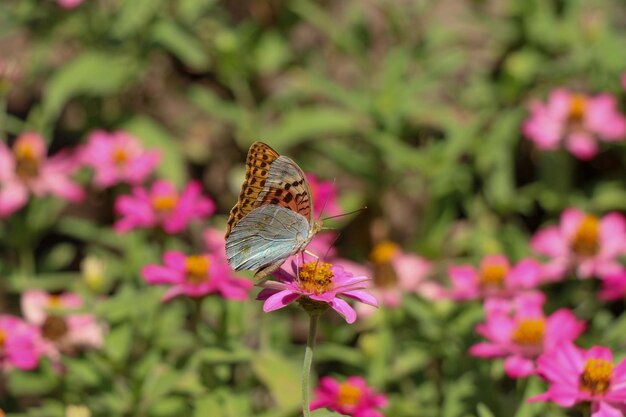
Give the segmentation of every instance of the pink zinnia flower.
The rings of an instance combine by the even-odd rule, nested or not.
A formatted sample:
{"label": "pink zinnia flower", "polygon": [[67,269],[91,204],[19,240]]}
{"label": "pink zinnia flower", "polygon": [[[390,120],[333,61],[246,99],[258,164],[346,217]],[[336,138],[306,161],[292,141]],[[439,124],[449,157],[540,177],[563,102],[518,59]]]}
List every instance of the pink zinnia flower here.
{"label": "pink zinnia flower", "polygon": [[536,233],[531,242],[531,248],[538,253],[551,258],[545,269],[546,277],[552,280],[562,279],[565,274],[570,268],[574,267],[579,278],[601,277],[607,275],[619,273],[621,267],[616,258],[620,255],[626,253],[626,219],[620,213],[610,213],[601,218],[588,214],[576,209],[571,208],[562,212],[559,226],[549,226]]}
{"label": "pink zinnia flower", "polygon": [[0,370],[7,370],[14,368],[25,370],[31,370],[36,368],[43,351],[41,337],[37,328],[12,315],[2,314],[0,317]]}
{"label": "pink zinnia flower", "polygon": [[273,311],[284,307],[297,300],[304,307],[310,306],[323,307],[325,303],[339,313],[349,323],[353,323],[356,319],[356,311],[344,300],[340,296],[353,299],[370,305],[377,306],[377,299],[363,289],[368,287],[370,279],[365,276],[354,276],[340,267],[317,260],[302,264],[295,262],[291,262],[292,274],[281,268],[273,274],[279,281],[267,281],[262,285],[266,287],[259,294],[257,299],[265,301],[263,308],[265,312]]}
{"label": "pink zinnia flower", "polygon": [[94,182],[99,187],[109,187],[122,182],[128,183],[132,185],[138,185],[145,181],[154,170],[160,159],[160,153],[155,150],[145,150],[141,145],[138,139],[123,131],[110,133],[100,130],[91,133],[87,143],[83,149],[82,154],[83,163],[93,168],[95,172]]}
{"label": "pink zinnia flower", "polygon": [[623,417],[622,409],[626,406],[626,358],[614,366],[612,353],[607,347],[595,346],[587,350],[579,349],[570,342],[564,342],[539,357],[537,371],[550,385],[547,392],[530,398],[529,401],[552,401],[564,407],[570,407],[579,402],[591,402],[592,417]]}
{"label": "pink zinnia flower", "polygon": [[177,251],[168,251],[163,255],[164,265],[147,265],[143,267],[141,273],[145,281],[151,284],[163,284],[171,286],[163,296],[163,301],[166,302],[177,296],[202,297],[212,293],[217,293],[226,299],[239,300],[246,300],[252,285],[248,280],[235,276],[225,261],[217,255],[203,254],[205,255],[186,256],[182,253]]}
{"label": "pink zinnia flower", "polygon": [[615,98],[609,94],[601,94],[594,97],[577,94],[561,89],[556,89],[551,94],[546,104],[534,100],[530,105],[530,117],[524,122],[523,129],[524,135],[530,140],[534,142],[539,149],[552,150],[559,148],[563,142],[566,148],[579,159],[589,159],[596,155],[598,151],[596,140],[602,140],[608,142],[623,140],[626,135],[626,118],[618,112],[617,105]]}
{"label": "pink zinnia flower", "polygon": [[114,229],[119,232],[124,232],[138,228],[150,228],[160,226],[166,232],[171,234],[183,231],[191,221],[212,214],[215,209],[215,203],[209,198],[201,195],[201,185],[197,182],[189,182],[180,195],[171,183],[160,179],[154,183],[150,190],[138,187],[134,188],[131,195],[120,196],[115,203],[116,212],[122,217],[114,225]]}
{"label": "pink zinnia flower", "polygon": [[72,313],[71,311],[81,309],[84,305],[82,298],[75,293],[49,294],[40,290],[29,290],[22,295],[21,302],[21,308],[25,318],[28,322],[39,327],[41,331],[41,335],[45,341],[47,348],[46,352],[52,359],[58,359],[58,352],[72,353],[76,348],[101,348],[104,342],[104,328],[96,319],[94,315],[81,312]]}
{"label": "pink zinnia flower", "polygon": [[319,217],[322,213],[328,216],[335,216],[341,214],[341,210],[337,201],[336,191],[336,187],[333,181],[329,181],[319,180],[313,173],[306,173],[306,177],[311,188],[311,192],[315,203],[314,210],[315,217]]}
{"label": "pink zinnia flower", "polygon": [[18,210],[28,202],[29,193],[39,197],[53,195],[74,202],[82,200],[85,192],[68,177],[76,170],[77,165],[71,157],[63,152],[51,157],[47,157],[47,148],[43,139],[37,133],[24,133],[18,138],[10,150],[4,142],[0,141],[0,217],[6,216]]}
{"label": "pink zinnia flower", "polygon": [[81,4],[82,4],[84,0],[57,0],[57,4],[63,8],[68,10],[73,9],[77,7]]}
{"label": "pink zinnia flower", "polygon": [[610,301],[624,299],[626,296],[626,269],[621,269],[620,271],[606,276],[602,277],[602,288],[600,294],[600,298],[604,300]]}
{"label": "pink zinnia flower", "polygon": [[492,255],[484,258],[478,270],[472,266],[466,265],[452,266],[447,269],[452,282],[453,287],[450,294],[453,299],[460,300],[466,300],[493,297],[511,297],[523,291],[535,288],[541,282],[543,275],[543,269],[539,263],[529,258],[522,260],[512,267],[507,258],[501,255]]}
{"label": "pink zinnia flower", "polygon": [[368,387],[364,379],[356,376],[352,376],[342,383],[331,377],[324,377],[320,379],[319,387],[315,389],[314,398],[311,406],[311,410],[322,408],[326,408],[339,413],[353,417],[385,417],[377,409],[387,406],[387,400],[386,396],[375,392],[372,388]]}
{"label": "pink zinnia flower", "polygon": [[561,309],[546,317],[542,309],[546,298],[541,294],[518,296],[514,303],[514,314],[506,312],[497,307],[486,308],[487,317],[485,323],[479,324],[475,330],[489,341],[474,344],[470,349],[470,355],[485,358],[493,358],[502,357],[506,358],[504,364],[505,372],[512,378],[527,377],[535,372],[535,360],[541,353],[551,351],[559,341],[573,341],[584,331],[585,323],[577,320],[571,311],[565,309]]}

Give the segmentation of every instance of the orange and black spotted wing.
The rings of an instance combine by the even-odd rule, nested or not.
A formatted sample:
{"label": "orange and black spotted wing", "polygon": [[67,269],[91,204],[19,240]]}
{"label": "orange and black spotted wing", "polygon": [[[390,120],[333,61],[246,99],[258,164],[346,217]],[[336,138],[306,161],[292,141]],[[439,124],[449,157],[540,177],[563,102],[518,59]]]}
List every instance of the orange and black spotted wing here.
{"label": "orange and black spotted wing", "polygon": [[254,208],[260,193],[264,190],[268,189],[266,181],[270,173],[270,168],[272,163],[279,158],[279,154],[267,145],[261,142],[255,142],[251,146],[248,152],[246,163],[246,173],[237,204],[231,209],[229,218],[227,222],[227,229],[225,237],[228,238],[233,228],[238,222]]}

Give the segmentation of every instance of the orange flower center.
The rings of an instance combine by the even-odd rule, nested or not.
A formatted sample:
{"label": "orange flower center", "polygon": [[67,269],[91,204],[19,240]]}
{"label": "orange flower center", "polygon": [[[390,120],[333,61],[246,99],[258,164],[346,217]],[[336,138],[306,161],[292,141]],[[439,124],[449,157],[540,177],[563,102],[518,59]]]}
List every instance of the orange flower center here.
{"label": "orange flower center", "polygon": [[300,267],[299,276],[299,280],[300,286],[303,290],[317,294],[323,293],[332,289],[334,285],[332,279],[334,275],[331,269],[331,264],[318,261],[314,261],[305,264]]}
{"label": "orange flower center", "polygon": [[587,106],[587,101],[585,97],[581,95],[573,95],[570,101],[569,108],[568,121],[572,124],[580,124],[583,120],[586,112]]}
{"label": "orange flower center", "polygon": [[69,328],[66,322],[63,317],[51,315],[47,317],[42,326],[42,333],[43,337],[49,340],[54,341],[58,341],[62,339],[68,332]]}
{"label": "orange flower center", "polygon": [[7,336],[6,332],[4,330],[0,329],[0,349],[2,349],[4,347]]}
{"label": "orange flower center", "polygon": [[545,319],[523,319],[518,324],[512,335],[512,340],[515,344],[527,346],[530,345],[539,345],[543,343],[545,332]]}
{"label": "orange flower center", "polygon": [[394,256],[400,249],[398,245],[392,242],[388,241],[384,241],[377,244],[372,250],[370,254],[370,260],[374,263],[386,263],[391,261]]}
{"label": "orange flower center", "polygon": [[205,256],[190,256],[186,258],[185,262],[186,274],[186,279],[188,283],[193,284],[199,284],[208,280],[209,278],[208,272],[210,264],[209,259]]}
{"label": "orange flower center", "polygon": [[373,277],[374,284],[378,287],[383,288],[389,288],[397,286],[398,279],[395,271],[391,263],[394,256],[398,253],[400,249],[398,245],[392,242],[386,241],[377,244],[372,250],[369,258],[373,264],[373,268],[374,272]]}
{"label": "orange flower center", "polygon": [[124,148],[118,147],[113,151],[112,156],[113,163],[119,166],[119,165],[123,165],[128,161],[129,157],[128,153],[127,152]]}
{"label": "orange flower center", "polygon": [[32,145],[27,142],[17,142],[13,150],[16,161],[16,173],[19,178],[25,180],[37,177],[39,173],[39,161]]}
{"label": "orange flower center", "polygon": [[496,264],[487,264],[482,267],[480,271],[479,279],[479,283],[481,287],[503,288],[505,278],[508,272],[508,268],[506,265]]}
{"label": "orange flower center", "polygon": [[171,211],[176,205],[179,199],[174,195],[167,195],[165,196],[156,196],[152,198],[152,205],[155,210],[159,212],[165,213]]}
{"label": "orange flower center", "polygon": [[358,404],[363,393],[362,392],[361,388],[358,387],[347,382],[341,384],[339,388],[338,401],[341,406],[347,407],[354,406]]}
{"label": "orange flower center", "polygon": [[53,294],[54,295],[50,295],[48,301],[48,308],[58,308],[62,307],[62,303],[61,298],[59,295]]}
{"label": "orange flower center", "polygon": [[604,394],[608,391],[613,371],[613,364],[603,359],[588,359],[585,364],[582,375],[580,376],[579,387],[582,390],[595,395],[600,394]]}
{"label": "orange flower center", "polygon": [[577,230],[571,240],[570,245],[572,251],[577,255],[581,257],[590,257],[595,255],[598,253],[600,244],[599,240],[600,228],[600,223],[598,218],[591,215],[587,215],[582,220],[579,225]]}

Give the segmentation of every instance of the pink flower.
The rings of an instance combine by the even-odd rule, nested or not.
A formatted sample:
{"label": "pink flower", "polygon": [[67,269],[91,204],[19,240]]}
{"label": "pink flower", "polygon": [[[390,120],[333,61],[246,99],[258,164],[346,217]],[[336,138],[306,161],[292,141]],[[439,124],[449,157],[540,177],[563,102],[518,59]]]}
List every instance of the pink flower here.
{"label": "pink flower", "polygon": [[143,149],[138,139],[123,131],[110,133],[100,130],[96,130],[89,135],[89,139],[82,152],[82,159],[85,164],[92,167],[95,171],[94,183],[99,187],[109,187],[121,182],[125,182],[134,185],[138,185],[145,181],[154,170],[160,159],[159,151]]}
{"label": "pink flower", "polygon": [[211,199],[201,195],[201,185],[197,182],[189,182],[180,195],[171,183],[160,179],[154,183],[150,190],[138,187],[133,188],[131,195],[120,196],[115,203],[116,212],[122,217],[114,225],[114,229],[119,232],[124,232],[138,228],[150,228],[158,226],[162,227],[167,233],[172,234],[183,231],[191,220],[212,214],[215,209],[215,204]]}
{"label": "pink flower", "polygon": [[203,234],[204,245],[208,252],[214,255],[219,257],[223,261],[227,262],[227,257],[225,247],[225,232],[222,230],[218,230],[214,228],[207,228]]}
{"label": "pink flower", "polygon": [[75,202],[84,199],[84,190],[71,181],[69,177],[75,170],[77,166],[73,159],[65,153],[60,153],[52,157],[47,158],[47,148],[42,137],[35,133],[25,133],[18,137],[10,150],[4,142],[0,141],[0,217],[6,216],[18,210],[28,202],[29,192],[39,197],[54,195],[66,200]]}
{"label": "pink flower", "polygon": [[386,396],[375,392],[372,388],[368,387],[364,379],[356,376],[352,376],[342,383],[331,377],[323,377],[320,381],[319,387],[315,389],[314,399],[311,405],[311,410],[322,408],[326,408],[339,413],[353,417],[385,417],[377,409],[387,406],[387,400]]}
{"label": "pink flower", "polygon": [[479,324],[475,330],[488,340],[474,345],[470,349],[470,355],[485,358],[491,358],[502,357],[506,358],[504,364],[505,372],[512,378],[526,377],[534,373],[535,369],[534,361],[541,353],[551,351],[559,341],[574,341],[584,330],[585,326],[584,322],[578,321],[570,310],[561,309],[546,317],[542,310],[545,298],[541,293],[534,294],[519,296],[514,303],[514,313],[507,312],[494,305],[486,306],[487,317],[485,323]]}
{"label": "pink flower", "polygon": [[626,118],[618,112],[615,98],[609,94],[601,94],[593,97],[577,94],[561,89],[556,89],[551,94],[546,104],[534,100],[530,105],[530,117],[524,122],[523,133],[530,140],[534,142],[539,149],[552,150],[559,148],[563,142],[566,148],[579,159],[590,159],[598,153],[596,140],[611,142],[623,140],[626,135]]}
{"label": "pink flower", "polygon": [[319,180],[313,173],[306,173],[306,177],[311,188],[314,203],[314,213],[316,218],[323,214],[327,216],[335,216],[341,214],[341,210],[337,201],[336,188],[333,181],[327,181]]}
{"label": "pink flower", "polygon": [[0,370],[8,370],[12,368],[24,370],[32,370],[36,368],[42,354],[41,339],[39,329],[23,321],[19,318],[8,314],[2,314],[0,317]]}
{"label": "pink flower", "polygon": [[531,242],[532,249],[538,253],[551,258],[545,269],[546,277],[552,280],[560,280],[570,268],[575,268],[577,274],[580,278],[601,277],[612,274],[619,273],[621,267],[616,258],[621,254],[626,253],[626,220],[620,213],[610,213],[601,218],[587,214],[579,210],[571,208],[566,210],[561,214],[560,225],[547,227],[536,233]]}
{"label": "pink flower", "polygon": [[21,299],[21,308],[26,321],[40,328],[42,336],[46,343],[46,352],[52,359],[58,359],[58,352],[72,353],[76,348],[101,348],[104,341],[104,327],[98,323],[94,315],[81,312],[72,313],[71,311],[81,309],[84,305],[82,298],[74,293],[65,293],[54,295],[36,289],[25,292]]}
{"label": "pink flower", "polygon": [[472,266],[466,265],[452,266],[447,269],[451,278],[453,287],[450,294],[454,300],[466,300],[493,297],[511,297],[522,291],[533,289],[541,282],[543,275],[543,269],[539,263],[529,258],[521,260],[512,268],[507,258],[501,255],[492,255],[484,258],[478,270]]}
{"label": "pink flower", "polygon": [[602,277],[602,288],[600,294],[601,299],[609,301],[618,300],[622,299],[626,297],[626,269],[622,269],[618,272]]}
{"label": "pink flower", "polygon": [[81,4],[82,4],[84,0],[57,0],[57,2],[62,8],[67,9],[69,10],[77,7]]}
{"label": "pink flower", "polygon": [[322,309],[330,307],[336,311],[349,323],[353,323],[356,319],[356,311],[344,300],[340,296],[353,299],[370,305],[377,306],[377,300],[363,289],[368,287],[370,279],[365,276],[354,276],[350,273],[345,271],[342,267],[319,261],[313,261],[302,264],[291,261],[292,275],[282,268],[273,274],[278,278],[278,281],[267,281],[262,285],[266,287],[259,294],[257,299],[265,301],[263,308],[265,312],[273,311],[284,307],[297,300],[305,308],[314,307]]}
{"label": "pink flower", "polygon": [[607,347],[595,346],[587,350],[579,349],[567,340],[539,357],[537,371],[550,385],[547,392],[530,398],[529,401],[552,401],[563,407],[570,407],[579,402],[591,402],[592,417],[619,417],[624,416],[620,408],[626,406],[626,359],[614,366],[612,353]]}
{"label": "pink flower", "polygon": [[163,284],[171,286],[163,296],[163,301],[166,302],[177,296],[202,297],[212,293],[217,293],[226,299],[239,300],[247,300],[248,293],[252,286],[251,282],[233,275],[231,270],[225,260],[215,255],[208,254],[192,256],[186,256],[182,253],[177,251],[168,251],[163,255],[164,265],[147,265],[143,267],[141,274],[145,281],[154,285]]}

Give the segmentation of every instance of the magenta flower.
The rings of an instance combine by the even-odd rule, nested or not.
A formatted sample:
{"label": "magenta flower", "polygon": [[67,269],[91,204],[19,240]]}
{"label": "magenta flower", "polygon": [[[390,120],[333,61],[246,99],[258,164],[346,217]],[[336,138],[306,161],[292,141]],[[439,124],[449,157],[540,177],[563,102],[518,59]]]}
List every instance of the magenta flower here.
{"label": "magenta flower", "polygon": [[559,280],[573,267],[580,278],[600,277],[621,272],[621,267],[616,258],[620,255],[626,253],[626,219],[620,213],[610,213],[601,218],[587,214],[579,210],[571,208],[562,212],[559,226],[549,226],[537,232],[531,241],[531,246],[534,251],[551,258],[545,268],[546,279]]}
{"label": "magenta flower", "polygon": [[259,294],[257,299],[265,301],[263,309],[267,313],[284,307],[297,300],[304,306],[313,306],[322,308],[331,307],[336,311],[349,323],[353,323],[356,319],[356,311],[345,301],[339,296],[356,300],[374,306],[378,306],[377,299],[364,290],[368,287],[370,279],[365,276],[356,276],[346,271],[342,267],[319,261],[312,261],[302,264],[291,261],[292,274],[281,268],[273,274],[279,281],[267,281],[263,284],[264,288]]}
{"label": "magenta flower", "polygon": [[523,133],[529,140],[533,141],[538,148],[544,150],[553,150],[559,148],[561,144],[579,159],[585,160],[594,157],[598,151],[596,140],[611,142],[623,140],[626,135],[626,118],[618,112],[617,105],[615,98],[609,94],[601,94],[593,97],[577,94],[558,88],[551,93],[546,104],[534,100],[530,105],[530,117],[524,122]]}
{"label": "magenta flower", "polygon": [[535,288],[543,278],[543,267],[533,259],[528,258],[521,260],[512,268],[507,258],[501,255],[492,255],[484,258],[478,270],[472,266],[466,265],[452,266],[448,268],[448,273],[452,281],[453,289],[449,292],[452,298],[458,300],[467,300],[492,297],[511,297],[523,291]]}
{"label": "magenta flower", "polygon": [[88,142],[83,149],[82,154],[83,163],[93,168],[95,172],[94,183],[99,187],[109,187],[124,182],[133,185],[138,185],[145,181],[154,170],[160,159],[160,153],[155,150],[145,150],[140,144],[138,139],[123,131],[110,133],[100,130],[96,130],[89,135]]}
{"label": "magenta flower", "polygon": [[619,272],[601,277],[602,283],[602,287],[600,293],[600,299],[608,301],[618,300],[626,298],[626,269],[621,269]]}
{"label": "magenta flower", "polygon": [[339,413],[353,417],[385,417],[377,409],[387,406],[387,400],[386,396],[375,392],[372,388],[368,387],[364,379],[356,376],[352,376],[342,383],[331,377],[323,377],[320,381],[319,387],[315,389],[314,399],[311,405],[311,410],[322,408],[326,408]]}
{"label": "magenta flower", "polygon": [[550,351],[561,341],[573,341],[584,331],[585,323],[577,320],[571,311],[565,309],[561,309],[546,317],[542,308],[546,298],[541,293],[520,296],[514,300],[514,314],[502,310],[497,306],[486,307],[487,320],[476,327],[477,332],[488,340],[474,345],[470,349],[471,355],[483,358],[490,358],[505,357],[504,368],[506,373],[512,378],[518,378],[527,377],[535,372],[535,360],[541,353]]}
{"label": "magenta flower", "polygon": [[314,211],[315,217],[319,217],[322,213],[328,216],[335,216],[341,214],[341,210],[337,201],[336,188],[333,181],[327,181],[319,180],[313,173],[306,173],[306,177],[311,188],[313,199],[316,203],[314,206]]}
{"label": "magenta flower", "polygon": [[43,353],[41,337],[38,328],[27,323],[17,317],[6,314],[0,314],[0,370],[9,370],[13,368],[24,370],[34,370],[38,365],[39,360]]}
{"label": "magenta flower", "polygon": [[197,182],[189,182],[180,195],[171,183],[160,179],[154,183],[150,190],[138,187],[133,188],[131,195],[120,196],[115,203],[116,212],[122,217],[114,223],[114,229],[119,232],[125,232],[133,229],[142,228],[162,227],[165,232],[172,234],[183,231],[191,221],[212,214],[215,209],[215,203],[209,198],[201,195],[201,185]]}
{"label": "magenta flower", "polygon": [[73,9],[77,7],[85,1],[83,0],[57,0],[57,4],[63,8],[68,10]]}
{"label": "magenta flower", "polygon": [[178,296],[203,297],[209,294],[216,293],[227,299],[238,300],[247,300],[248,292],[252,287],[252,283],[245,279],[235,276],[225,261],[218,256],[209,254],[190,256],[186,256],[182,253],[177,251],[168,251],[163,255],[164,265],[147,265],[143,267],[141,274],[145,281],[154,285],[164,284],[171,286],[163,296],[163,301],[166,302]]}
{"label": "magenta flower", "polygon": [[579,349],[567,340],[539,357],[537,371],[550,385],[547,392],[530,398],[529,401],[552,401],[563,407],[570,407],[579,402],[591,402],[592,417],[623,417],[622,409],[626,404],[626,359],[614,366],[612,353],[607,347],[595,346],[587,350]]}
{"label": "magenta flower", "polygon": [[37,133],[24,133],[18,138],[10,150],[4,142],[0,141],[0,217],[6,216],[18,210],[28,202],[29,193],[39,197],[53,195],[72,202],[83,200],[84,191],[68,177],[76,170],[77,165],[71,157],[63,152],[51,157],[47,157],[47,148],[43,139]]}
{"label": "magenta flower", "polygon": [[72,313],[71,311],[81,309],[84,305],[82,298],[74,293],[49,294],[41,290],[35,289],[24,292],[21,299],[21,308],[26,321],[40,328],[46,346],[45,353],[54,360],[58,360],[59,352],[72,353],[78,348],[99,348],[103,346],[105,329],[97,320],[94,315],[81,312]]}

